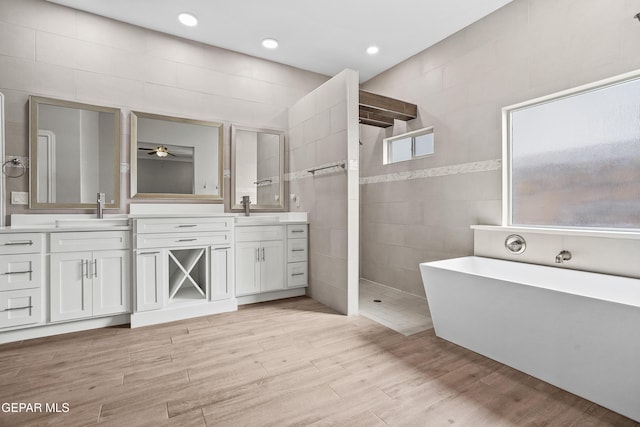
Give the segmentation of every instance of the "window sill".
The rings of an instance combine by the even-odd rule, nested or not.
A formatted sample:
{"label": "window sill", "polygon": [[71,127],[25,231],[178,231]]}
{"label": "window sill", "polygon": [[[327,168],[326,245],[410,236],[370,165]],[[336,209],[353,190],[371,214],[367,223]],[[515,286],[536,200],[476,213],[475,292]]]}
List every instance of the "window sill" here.
{"label": "window sill", "polygon": [[471,225],[471,229],[475,230],[492,231],[506,231],[513,232],[542,234],[551,235],[577,236],[594,237],[618,239],[623,239],[640,240],[640,230],[634,231],[622,231],[600,230],[575,229],[557,228],[530,227],[518,226],[475,225]]}

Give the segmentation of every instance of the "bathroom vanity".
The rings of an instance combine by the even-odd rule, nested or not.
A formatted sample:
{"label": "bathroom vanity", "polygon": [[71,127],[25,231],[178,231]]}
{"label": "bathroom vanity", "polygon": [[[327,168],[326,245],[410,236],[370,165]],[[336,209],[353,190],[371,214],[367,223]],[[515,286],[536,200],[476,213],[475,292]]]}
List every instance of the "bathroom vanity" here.
{"label": "bathroom vanity", "polygon": [[278,219],[266,216],[264,219],[237,218],[235,238],[236,245],[236,280],[237,284],[236,293],[241,304],[246,303],[259,302],[282,298],[304,295],[307,284],[308,269],[307,264],[308,243],[307,234],[308,227],[306,222],[296,221],[281,223]]}
{"label": "bathroom vanity", "polygon": [[234,291],[233,270],[233,218],[229,216],[186,217],[182,216],[160,217],[139,217],[133,219],[134,252],[135,262],[134,268],[136,305],[131,318],[131,326],[135,327],[181,319],[202,315],[213,314],[237,309]]}
{"label": "bathroom vanity", "polygon": [[162,207],[167,212],[159,214],[158,205],[145,204],[132,208],[131,215],[107,215],[102,220],[86,215],[13,215],[13,226],[0,229],[0,343],[127,323],[136,327],[237,310],[237,305],[304,295],[308,284],[308,227],[305,213],[283,213],[245,217],[222,212],[221,205],[213,213],[208,205],[175,205],[173,210]]}

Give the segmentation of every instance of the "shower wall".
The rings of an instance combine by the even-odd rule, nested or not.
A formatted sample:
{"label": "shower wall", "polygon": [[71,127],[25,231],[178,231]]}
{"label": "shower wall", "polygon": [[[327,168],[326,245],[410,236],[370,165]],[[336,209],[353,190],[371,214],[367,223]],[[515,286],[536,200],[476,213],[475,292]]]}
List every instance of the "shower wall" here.
{"label": "shower wall", "polygon": [[[289,110],[289,165],[290,211],[308,211],[310,226],[309,287],[308,292],[313,298],[344,314],[356,314],[358,309],[359,251],[359,201],[358,162],[359,157],[358,140],[358,73],[352,70],[345,70],[303,98]],[[316,168],[325,168],[312,174],[307,171]]]}
{"label": "shower wall", "polygon": [[516,0],[499,10],[365,83],[362,89],[418,104],[418,118],[408,123],[407,131],[434,125],[435,154],[426,158],[382,166],[382,139],[395,131],[392,127],[386,130],[361,125],[361,217],[362,277],[420,296],[425,295],[417,265],[422,262],[473,254],[472,224],[501,224],[501,108],[505,106],[640,68],[640,24],[633,17],[640,9],[640,0],[609,2],[599,0]]}

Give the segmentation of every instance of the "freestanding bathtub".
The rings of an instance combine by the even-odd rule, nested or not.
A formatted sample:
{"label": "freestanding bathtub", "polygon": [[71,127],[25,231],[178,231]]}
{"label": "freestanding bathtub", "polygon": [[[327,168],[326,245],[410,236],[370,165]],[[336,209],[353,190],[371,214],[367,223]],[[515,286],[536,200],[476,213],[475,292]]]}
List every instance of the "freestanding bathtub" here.
{"label": "freestanding bathtub", "polygon": [[576,394],[640,422],[640,280],[623,277],[472,256],[419,264],[436,335]]}

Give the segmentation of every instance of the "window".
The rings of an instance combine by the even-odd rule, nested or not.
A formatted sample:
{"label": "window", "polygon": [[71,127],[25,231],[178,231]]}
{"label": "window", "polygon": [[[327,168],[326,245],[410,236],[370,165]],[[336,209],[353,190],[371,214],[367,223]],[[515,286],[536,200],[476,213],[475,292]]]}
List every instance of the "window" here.
{"label": "window", "polygon": [[383,164],[395,163],[434,154],[434,137],[433,128],[431,127],[384,139],[383,142]]}
{"label": "window", "polygon": [[503,109],[505,125],[505,199],[508,203],[505,210],[504,224],[541,227],[616,229],[640,229],[640,75],[612,79]]}

